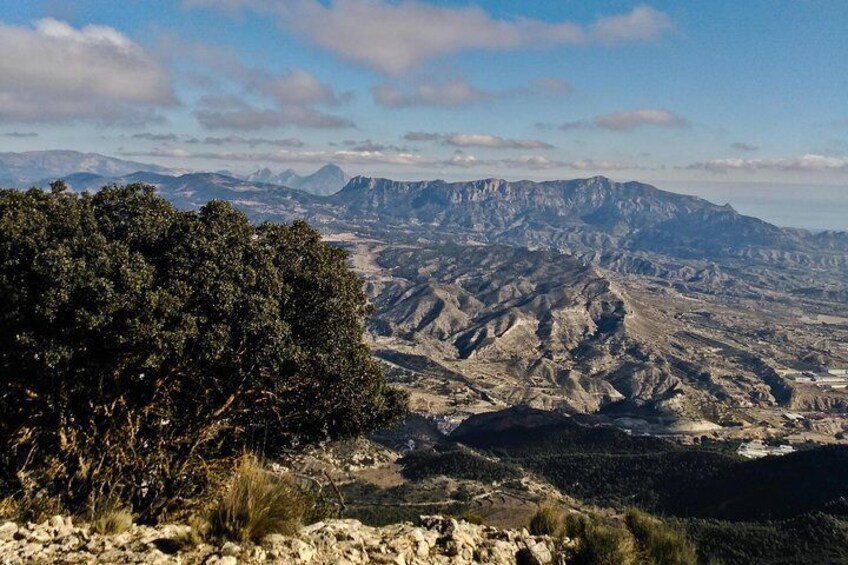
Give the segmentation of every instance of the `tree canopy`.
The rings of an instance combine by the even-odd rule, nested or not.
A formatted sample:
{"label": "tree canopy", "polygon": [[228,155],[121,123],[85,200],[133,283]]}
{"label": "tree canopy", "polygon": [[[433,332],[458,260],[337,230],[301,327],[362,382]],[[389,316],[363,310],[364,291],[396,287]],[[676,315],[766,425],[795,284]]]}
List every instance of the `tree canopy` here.
{"label": "tree canopy", "polygon": [[307,223],[252,225],[244,215],[225,202],[213,201],[196,212],[178,211],[146,185],[108,186],[95,194],[73,195],[54,183],[52,192],[0,190],[0,435],[4,481],[25,493],[43,489],[73,508],[106,489],[133,504],[135,511],[152,518],[203,488],[210,466],[249,447],[272,456],[282,450],[334,438],[351,437],[392,421],[406,409],[403,395],[386,385],[382,372],[363,342],[363,321],[369,309],[359,278],[346,267],[346,252],[327,245]]}

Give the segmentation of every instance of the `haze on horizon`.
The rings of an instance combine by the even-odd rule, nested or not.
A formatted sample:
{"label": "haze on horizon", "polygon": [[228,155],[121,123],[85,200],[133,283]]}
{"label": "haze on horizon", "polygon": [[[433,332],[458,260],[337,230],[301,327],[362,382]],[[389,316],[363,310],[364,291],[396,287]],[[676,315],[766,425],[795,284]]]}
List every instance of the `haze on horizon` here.
{"label": "haze on horizon", "polygon": [[535,180],[605,175],[620,180],[638,180],[723,203],[783,226],[848,230],[848,35],[848,2],[732,1],[684,4],[667,1],[564,2],[329,0],[167,0],[120,2],[43,0],[0,4],[0,151],[71,149],[154,163],[178,169],[250,171],[263,166],[308,172],[329,161],[351,173],[406,179],[530,178]]}

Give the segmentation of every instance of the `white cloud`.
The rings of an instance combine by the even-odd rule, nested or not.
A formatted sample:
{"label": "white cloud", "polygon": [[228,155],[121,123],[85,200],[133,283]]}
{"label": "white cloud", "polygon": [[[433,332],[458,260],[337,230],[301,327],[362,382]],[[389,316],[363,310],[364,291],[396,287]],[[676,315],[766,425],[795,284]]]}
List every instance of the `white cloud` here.
{"label": "white cloud", "polygon": [[426,106],[457,107],[491,99],[494,95],[478,88],[462,80],[454,80],[438,83],[422,83],[415,86],[411,91],[401,89],[395,86],[387,84],[378,85],[372,88],[372,95],[374,100],[378,105],[396,108],[416,106]]}
{"label": "white cloud", "polygon": [[375,145],[371,147],[352,147],[348,149],[313,151],[283,149],[271,152],[203,151],[192,152],[182,148],[165,147],[147,151],[122,152],[122,156],[133,157],[160,158],[179,160],[196,160],[219,161],[223,165],[230,163],[297,163],[320,164],[330,162],[341,164],[369,166],[376,165],[388,165],[413,169],[433,170],[454,168],[467,169],[503,169],[525,171],[567,169],[598,172],[639,169],[638,166],[619,162],[588,159],[566,162],[550,159],[544,156],[532,154],[500,159],[481,159],[460,149],[448,157],[425,155],[412,151],[392,150],[390,145],[384,148]]}
{"label": "white cloud", "polygon": [[621,130],[627,130],[647,125],[660,127],[675,128],[684,127],[689,124],[684,118],[668,110],[653,108],[644,108],[634,110],[612,113],[596,117],[593,121],[594,125],[602,129]]}
{"label": "white cloud", "polygon": [[403,138],[409,141],[437,141],[444,145],[463,148],[470,147],[477,147],[493,149],[552,149],[552,145],[538,140],[505,138],[493,135],[474,133],[440,133],[419,131],[417,132],[407,132]]}
{"label": "white cloud", "polygon": [[566,166],[564,162],[549,159],[543,156],[532,155],[510,159],[506,159],[499,161],[499,165],[509,168],[527,169],[536,170],[551,169]]}
{"label": "white cloud", "polygon": [[450,163],[412,153],[388,153],[380,151],[360,151],[350,150],[328,151],[291,151],[283,150],[276,152],[252,153],[226,152],[192,152],[179,148],[161,148],[150,151],[138,152],[123,152],[122,156],[179,159],[191,159],[214,160],[225,162],[292,163],[324,163],[331,162],[341,164],[371,165],[376,164],[411,166],[426,168],[442,166]]}
{"label": "white cloud", "polygon": [[625,163],[614,161],[609,161],[589,159],[582,159],[567,164],[568,168],[583,171],[605,171],[628,170],[636,169],[638,167]]}
{"label": "white cloud", "polygon": [[550,23],[529,18],[497,19],[477,6],[457,7],[437,6],[413,0],[394,2],[383,0],[334,0],[326,4],[315,0],[292,0],[274,3],[249,2],[245,0],[188,0],[189,5],[217,5],[231,9],[247,6],[276,12],[285,27],[343,58],[363,64],[378,71],[396,75],[401,74],[429,60],[466,50],[509,50],[567,44],[639,42],[655,40],[674,27],[667,14],[645,6],[639,6],[627,13],[603,17],[588,25],[569,22]]}
{"label": "white cloud", "polygon": [[469,168],[484,164],[483,162],[479,160],[473,155],[459,152],[455,154],[450,158],[437,164],[443,166],[452,167]]}
{"label": "white cloud", "polygon": [[301,69],[294,69],[282,75],[264,78],[262,88],[266,93],[282,105],[311,105],[315,104],[334,105],[340,101],[333,88],[328,84],[319,82],[313,75]]}
{"label": "white cloud", "polygon": [[462,79],[445,80],[440,82],[421,82],[405,88],[386,83],[377,85],[372,88],[372,96],[375,103],[382,106],[396,108],[420,106],[455,108],[491,100],[522,96],[545,95],[553,95],[560,96],[570,94],[573,89],[567,81],[553,77],[541,77],[527,87],[508,89],[500,91],[490,91],[479,88]]}
{"label": "white cloud", "polygon": [[77,29],[61,21],[47,18],[36,21],[32,26],[0,25],[0,120],[24,122],[90,120],[105,123],[121,122],[140,123],[160,120],[155,109],[176,104],[169,74],[158,60],[124,35],[110,27],[92,25]]}
{"label": "white cloud", "polygon": [[288,105],[277,108],[260,108],[234,97],[206,98],[201,100],[195,115],[202,127],[211,130],[224,129],[246,131],[292,126],[307,128],[338,129],[354,127],[353,123],[348,119],[328,114],[308,106]]}
{"label": "white cloud", "polygon": [[602,18],[596,21],[590,28],[590,34],[595,41],[606,43],[616,43],[632,41],[650,41],[659,37],[673,28],[673,24],[670,18],[664,13],[646,6],[638,6],[629,13]]}
{"label": "white cloud", "polygon": [[670,128],[683,128],[689,125],[688,121],[681,116],[669,110],[656,108],[642,108],[631,110],[611,113],[597,116],[591,120],[577,120],[556,124],[540,122],[536,124],[536,128],[544,130],[556,129],[564,131],[579,130],[602,129],[618,131],[625,131],[644,126],[650,126]]}
{"label": "white cloud", "polygon": [[274,139],[264,138],[247,138],[239,136],[227,136],[225,137],[207,137],[204,139],[193,139],[187,142],[194,144],[217,145],[238,144],[251,146],[251,148],[262,145],[281,147],[290,147],[295,148],[304,146],[303,140],[295,138]]}
{"label": "white cloud", "polygon": [[731,148],[738,151],[751,152],[756,152],[759,148],[755,145],[745,142],[736,142],[731,144]]}
{"label": "white cloud", "polygon": [[[410,148],[397,146],[392,144],[386,144],[373,141],[369,139],[364,140],[345,140],[340,144],[343,145],[354,151],[369,152],[384,152],[388,151],[402,153],[412,152]],[[338,145],[335,143],[330,143],[330,145]]]}
{"label": "white cloud", "polygon": [[748,171],[752,172],[764,170],[769,171],[833,172],[848,172],[848,156],[837,157],[814,154],[806,154],[799,157],[770,159],[743,159],[739,158],[717,159],[690,164],[687,169],[706,170],[715,172],[742,171]]}
{"label": "white cloud", "polygon": [[[189,42],[172,35],[164,35],[159,41],[159,50],[175,58],[181,58],[190,62],[200,84],[205,90],[237,92],[245,99],[239,99],[232,95],[224,97],[231,101],[226,108],[211,108],[208,97],[202,100],[195,114],[202,126],[208,129],[224,129],[249,130],[292,125],[307,128],[339,128],[352,126],[350,120],[328,114],[319,108],[334,107],[351,100],[353,96],[350,92],[339,93],[331,84],[322,81],[308,71],[298,68],[290,69],[281,73],[274,73],[245,64],[234,50],[200,42]],[[261,99],[266,107],[259,107],[254,103],[247,103],[247,99],[253,100]]]}
{"label": "white cloud", "polygon": [[411,131],[404,134],[404,139],[408,141],[437,141],[443,138],[443,134],[427,132],[417,131]]}
{"label": "white cloud", "polygon": [[495,149],[548,149],[554,146],[538,140],[516,139],[508,139],[497,136],[484,134],[471,134],[459,133],[447,135],[444,139],[444,144],[460,147],[479,147]]}
{"label": "white cloud", "polygon": [[366,65],[376,70],[393,74],[399,74],[429,59],[470,48],[500,49],[520,46],[521,39],[513,24],[492,19],[483,9],[476,7],[448,8],[411,1],[397,3],[363,0],[337,0],[326,6],[314,0],[294,0],[282,5],[281,12],[284,24],[294,32],[304,36],[314,43],[343,57]]}

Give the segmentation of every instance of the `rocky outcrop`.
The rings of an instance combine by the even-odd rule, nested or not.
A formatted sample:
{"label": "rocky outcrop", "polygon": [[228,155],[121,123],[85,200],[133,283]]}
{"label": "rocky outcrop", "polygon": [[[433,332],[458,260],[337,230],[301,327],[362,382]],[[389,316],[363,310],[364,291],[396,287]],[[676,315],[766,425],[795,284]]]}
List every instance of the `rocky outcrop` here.
{"label": "rocky outcrop", "polygon": [[0,563],[12,565],[34,563],[191,563],[215,565],[235,565],[239,563],[266,563],[323,565],[346,564],[469,564],[474,563],[513,564],[517,563],[542,565],[555,562],[555,547],[551,538],[530,535],[527,531],[502,530],[439,516],[423,516],[418,525],[405,523],[381,527],[366,526],[355,520],[331,520],[306,526],[294,538],[275,534],[266,537],[261,544],[202,543],[189,548],[179,541],[190,528],[186,526],[166,525],[157,527],[135,526],[125,533],[114,535],[96,535],[86,527],[75,526],[69,518],[57,516],[44,523],[20,525],[10,522],[0,524]]}

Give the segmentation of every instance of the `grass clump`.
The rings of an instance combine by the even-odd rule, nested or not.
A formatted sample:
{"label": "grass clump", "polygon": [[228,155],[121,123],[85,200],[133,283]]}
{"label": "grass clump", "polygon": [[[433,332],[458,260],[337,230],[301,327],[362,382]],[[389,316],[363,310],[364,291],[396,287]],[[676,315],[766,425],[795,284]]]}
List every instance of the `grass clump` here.
{"label": "grass clump", "polygon": [[577,513],[560,514],[560,524],[556,535],[569,543],[558,552],[559,558],[570,564],[577,565],[635,565],[639,562],[637,548],[633,535],[621,522],[600,516],[593,516]]}
{"label": "grass clump", "polygon": [[173,541],[176,545],[179,551],[187,551],[205,542],[209,534],[210,525],[208,521],[202,518],[195,516],[188,520],[188,528],[174,537]]}
{"label": "grass clump", "polygon": [[541,505],[530,521],[529,526],[529,531],[534,535],[543,535],[556,536],[561,534],[563,529],[565,518],[563,510],[559,507],[552,504],[546,503]]}
{"label": "grass clump", "polygon": [[634,565],[638,562],[636,546],[633,536],[627,529],[613,522],[598,522],[588,524],[584,532],[572,562],[576,565]]}
{"label": "grass clump", "polygon": [[578,539],[583,537],[587,528],[588,528],[591,523],[590,519],[585,515],[580,513],[573,512],[565,515],[562,528],[561,535],[566,538],[573,539]]}
{"label": "grass clump", "polygon": [[565,549],[563,555],[569,564],[580,565],[674,565],[694,565],[698,564],[695,546],[681,533],[658,518],[635,509],[629,509],[623,521],[602,516],[571,513],[563,516],[559,536],[572,541],[574,545]]}
{"label": "grass clump", "polygon": [[697,555],[695,547],[683,534],[669,526],[661,520],[641,511],[632,508],[627,511],[625,518],[625,522],[635,538],[640,551],[641,561],[647,565],[697,565]]}
{"label": "grass clump", "polygon": [[307,509],[305,497],[295,485],[285,478],[270,473],[254,455],[246,455],[242,458],[228,487],[218,500],[211,513],[209,520],[209,536],[243,543],[249,541],[258,542],[267,535],[275,533],[290,535],[296,532]]}
{"label": "grass clump", "polygon": [[91,504],[89,514],[89,521],[91,529],[95,532],[102,535],[117,535],[128,531],[133,525],[134,519],[132,513],[116,499],[110,498],[103,501],[95,501]]}

